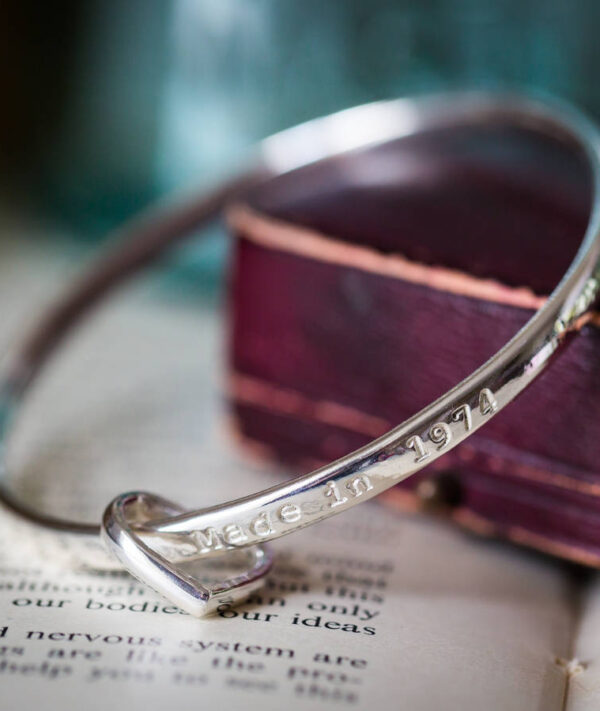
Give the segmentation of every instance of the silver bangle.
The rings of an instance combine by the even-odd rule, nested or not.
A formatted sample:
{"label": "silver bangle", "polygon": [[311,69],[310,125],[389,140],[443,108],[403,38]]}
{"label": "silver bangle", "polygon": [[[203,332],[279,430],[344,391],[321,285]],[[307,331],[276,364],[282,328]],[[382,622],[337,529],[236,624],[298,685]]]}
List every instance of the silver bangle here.
{"label": "silver bangle", "polygon": [[[520,97],[467,93],[374,103],[315,120],[268,138],[261,144],[255,166],[201,199],[196,198],[150,212],[124,230],[127,244],[108,254],[43,321],[33,334],[17,347],[6,364],[0,384],[0,434],[2,438],[23,394],[58,341],[86,309],[113,285],[160,254],[163,250],[218,213],[227,202],[258,183],[307,164],[367,146],[437,128],[508,122],[552,135],[576,145],[587,158],[593,182],[594,200],[586,234],[572,265],[543,306],[501,350],[465,380],[417,414],[368,445],[317,470],[242,499],[191,512],[151,494],[139,492],[121,494],[108,505],[100,527],[54,518],[31,509],[9,489],[4,471],[0,484],[0,501],[19,518],[60,536],[63,546],[84,548],[83,557],[95,566],[87,541],[100,531],[105,544],[127,570],[186,611],[197,616],[243,599],[261,583],[273,560],[265,543],[336,514],[371,498],[412,475],[467,438],[501,410],[541,373],[562,345],[587,322],[600,288],[600,218],[598,199],[600,172],[600,134],[593,124],[569,107]],[[245,548],[250,560],[246,572],[207,588],[183,570],[182,562],[223,554]]]}

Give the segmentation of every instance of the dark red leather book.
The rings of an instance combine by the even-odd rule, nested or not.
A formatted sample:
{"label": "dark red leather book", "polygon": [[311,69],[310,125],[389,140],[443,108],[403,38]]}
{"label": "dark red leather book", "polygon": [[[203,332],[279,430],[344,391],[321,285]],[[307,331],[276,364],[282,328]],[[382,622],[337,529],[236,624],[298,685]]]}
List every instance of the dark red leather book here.
{"label": "dark red leather book", "polygon": [[[232,206],[227,219],[236,238],[230,280],[230,396],[238,433],[262,452],[303,470],[344,455],[398,424],[456,384],[501,347],[544,301],[569,265],[584,234],[590,210],[590,176],[581,156],[558,137],[543,137],[527,129],[490,128],[445,130],[389,143],[303,168],[255,189],[243,204]],[[430,467],[379,498],[383,503],[408,509],[433,508],[476,532],[495,535],[589,565],[600,566],[600,332],[593,321],[532,386],[493,421]]]}

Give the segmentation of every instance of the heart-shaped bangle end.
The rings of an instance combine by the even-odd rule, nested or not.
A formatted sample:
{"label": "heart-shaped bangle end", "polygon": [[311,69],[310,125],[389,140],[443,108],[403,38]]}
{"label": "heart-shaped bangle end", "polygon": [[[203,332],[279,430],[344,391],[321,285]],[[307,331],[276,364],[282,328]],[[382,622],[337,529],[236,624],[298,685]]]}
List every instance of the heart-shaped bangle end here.
{"label": "heart-shaped bangle end", "polygon": [[[185,513],[184,509],[166,499],[144,492],[131,492],[116,497],[107,508],[103,517],[101,536],[108,548],[131,574],[189,614],[200,617],[215,611],[222,605],[239,603],[260,587],[272,565],[273,556],[268,546],[259,545],[244,549],[243,554],[251,557],[249,567],[244,571],[215,584],[203,584],[196,577],[185,570],[185,565],[179,561],[174,562],[144,541],[135,531],[135,524],[145,524],[154,520]],[[231,551],[226,551],[223,556],[231,555]]]}

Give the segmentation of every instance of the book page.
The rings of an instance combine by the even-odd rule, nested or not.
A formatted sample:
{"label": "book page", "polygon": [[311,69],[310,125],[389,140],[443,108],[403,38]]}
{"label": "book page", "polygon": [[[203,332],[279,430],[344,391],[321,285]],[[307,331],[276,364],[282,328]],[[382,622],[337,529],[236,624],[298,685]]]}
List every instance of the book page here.
{"label": "book page", "polygon": [[[562,710],[568,676],[563,661],[570,658],[575,615],[573,587],[562,566],[546,558],[502,544],[476,539],[436,520],[393,513],[374,501],[276,542],[277,563],[264,588],[246,603],[201,620],[190,617],[124,572],[85,572],[31,551],[9,516],[0,517],[0,691],[3,709],[34,708],[77,710],[143,708],[147,711],[212,707],[253,711],[342,708],[504,710]],[[156,280],[123,291],[79,330],[37,383],[16,426],[8,457],[16,486],[28,500],[54,513],[97,521],[111,497],[129,489],[144,489],[197,508],[262,489],[290,474],[264,463],[236,443],[222,396],[223,327],[216,309],[166,296]],[[72,271],[67,259],[54,259],[40,251],[15,250],[0,260],[0,338],[6,342]]]}
{"label": "book page", "polygon": [[565,707],[566,711],[594,711],[600,707],[600,580],[597,573],[592,573],[590,578],[579,592],[577,600],[579,611],[577,618],[574,636],[573,653],[567,666],[567,689]]}

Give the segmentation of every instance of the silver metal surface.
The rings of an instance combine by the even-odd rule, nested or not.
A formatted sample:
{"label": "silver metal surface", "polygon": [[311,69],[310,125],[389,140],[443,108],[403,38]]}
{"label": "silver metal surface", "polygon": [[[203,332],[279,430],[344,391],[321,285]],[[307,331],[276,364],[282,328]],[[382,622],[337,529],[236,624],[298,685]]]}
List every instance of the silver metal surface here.
{"label": "silver metal surface", "polygon": [[[314,161],[373,144],[439,127],[501,123],[528,127],[578,145],[587,157],[593,180],[594,200],[586,235],[570,268],[543,307],[495,356],[438,400],[372,443],[318,470],[247,497],[201,510],[183,511],[148,494],[123,494],[110,503],[104,518],[103,534],[125,568],[189,611],[198,610],[197,601],[207,592],[183,577],[175,565],[191,556],[200,558],[263,543],[325,519],[373,497],[423,468],[470,436],[504,408],[542,372],[569,335],[583,327],[600,288],[600,219],[598,192],[600,173],[600,142],[597,129],[572,108],[518,97],[472,94],[454,95],[377,103],[350,110],[291,129],[266,140],[261,146],[261,161],[271,174],[278,174]],[[91,528],[69,521],[46,520],[15,501],[10,492],[0,487],[0,499],[33,522],[78,534],[89,533]],[[258,549],[245,583],[253,585],[266,566],[266,554]],[[150,515],[140,518],[125,516],[132,499],[153,502]],[[168,547],[168,561],[157,551],[162,548]]]}

